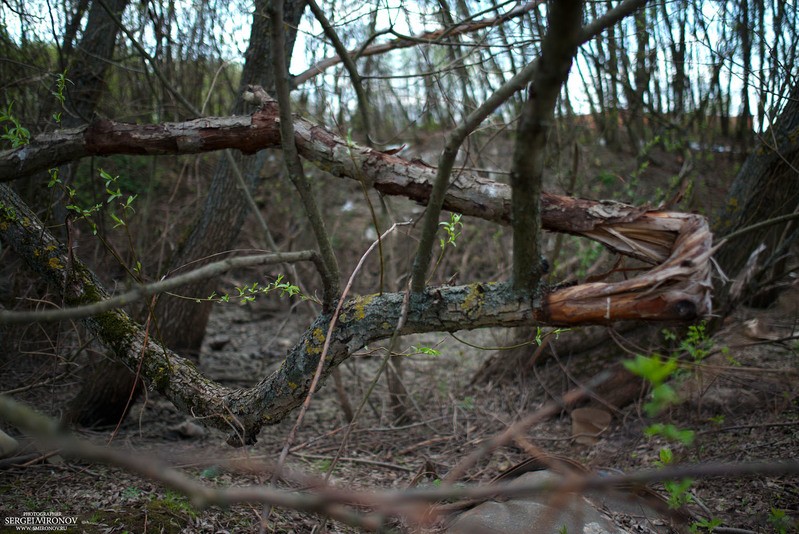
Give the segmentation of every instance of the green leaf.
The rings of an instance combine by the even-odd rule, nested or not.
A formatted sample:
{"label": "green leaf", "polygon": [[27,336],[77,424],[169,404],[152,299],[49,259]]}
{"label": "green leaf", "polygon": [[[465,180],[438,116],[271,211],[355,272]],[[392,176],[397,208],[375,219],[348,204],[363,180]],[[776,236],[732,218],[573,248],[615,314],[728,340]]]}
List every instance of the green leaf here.
{"label": "green leaf", "polygon": [[438,356],[441,354],[440,351],[430,347],[426,347],[422,346],[423,347],[412,346],[411,348],[414,353],[423,354],[433,356]]}
{"label": "green leaf", "polygon": [[643,378],[656,386],[662,384],[678,368],[678,364],[675,358],[670,358],[664,361],[659,354],[655,354],[651,357],[638,354],[634,360],[628,360],[623,362],[625,368],[634,374]]}

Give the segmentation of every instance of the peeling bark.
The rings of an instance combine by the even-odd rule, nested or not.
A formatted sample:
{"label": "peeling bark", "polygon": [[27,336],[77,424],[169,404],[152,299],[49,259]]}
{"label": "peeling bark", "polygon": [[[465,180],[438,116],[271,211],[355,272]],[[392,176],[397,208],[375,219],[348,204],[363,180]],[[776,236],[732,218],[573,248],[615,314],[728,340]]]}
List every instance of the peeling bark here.
{"label": "peeling bark", "polygon": [[[277,104],[271,101],[249,116],[219,117],[155,125],[135,125],[102,120],[85,127],[37,136],[30,145],[0,153],[0,181],[8,181],[89,155],[132,154],[162,155],[195,153],[231,148],[247,153],[280,146],[279,121]],[[384,194],[406,197],[424,204],[429,197],[436,169],[420,160],[409,160],[350,143],[324,127],[301,118],[295,118],[295,138],[300,155],[331,175],[360,181]],[[544,193],[541,198],[543,227],[548,230],[582,235],[598,241],[615,251],[655,265],[669,256],[680,222],[655,235],[648,235],[652,228],[631,223],[646,212],[646,208],[634,207],[611,201],[593,201]],[[509,186],[466,172],[461,172],[448,188],[444,201],[444,209],[506,225],[510,223],[511,191]],[[639,238],[636,233],[648,234]]]}

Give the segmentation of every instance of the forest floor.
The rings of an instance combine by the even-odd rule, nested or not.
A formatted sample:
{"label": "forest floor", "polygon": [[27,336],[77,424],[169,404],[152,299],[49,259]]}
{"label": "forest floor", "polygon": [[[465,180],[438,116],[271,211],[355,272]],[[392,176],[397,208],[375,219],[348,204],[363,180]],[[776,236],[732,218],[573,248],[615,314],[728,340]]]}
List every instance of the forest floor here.
{"label": "forest floor", "polygon": [[[792,286],[768,309],[739,308],[710,340],[687,337],[685,326],[659,326],[645,339],[621,330],[590,350],[570,351],[573,331],[553,337],[534,365],[522,365],[508,381],[473,383],[472,378],[497,351],[482,348],[513,345],[513,333],[497,329],[402,338],[403,383],[411,398],[410,422],[394,426],[385,377],[379,379],[330,479],[342,489],[403,489],[414,486],[434,486],[464,457],[525,414],[532,413],[621,360],[653,352],[678,357],[685,367],[669,381],[680,401],[653,419],[644,415],[645,392],[642,388],[632,402],[613,412],[613,421],[597,442],[586,446],[572,440],[570,408],[538,423],[525,432],[525,440],[547,454],[568,458],[591,469],[629,472],[656,467],[666,447],[678,463],[776,461],[799,458],[799,283]],[[77,532],[99,533],[258,532],[264,509],[250,504],[196,511],[183,495],[117,468],[52,455],[42,462],[42,453],[23,447],[24,459],[0,460],[0,519],[47,511],[78,518]],[[280,423],[263,429],[255,446],[231,450],[221,432],[200,430],[157,392],[146,393],[118,429],[79,430],[77,435],[97,444],[111,443],[137,457],[164,461],[209,486],[243,486],[270,482],[268,467],[278,457],[296,419],[296,411]],[[288,302],[260,301],[246,305],[215,305],[199,362],[206,375],[232,387],[249,387],[276,367],[311,321],[304,305],[290,314]],[[86,341],[80,328],[31,325],[13,332],[0,332],[0,390],[56,418],[80,387],[76,352],[103,352]],[[715,533],[799,533],[799,476],[773,477],[696,479],[690,487],[692,523],[718,521]],[[315,395],[288,456],[288,467],[322,477],[335,458],[347,425],[331,379]],[[445,257],[432,283],[444,283],[460,272],[461,280],[507,278],[508,242],[493,226],[470,220],[456,252]],[[591,177],[575,195],[608,199],[607,192],[624,186],[629,203],[652,196],[646,188],[665,183],[681,169],[680,161],[670,157],[645,169],[638,185],[621,179],[635,169],[610,167],[613,162],[631,159],[596,154],[583,158],[581,174]],[[374,238],[364,232],[371,219],[365,207],[351,210],[352,199],[362,200],[360,186],[336,181],[326,194],[333,239],[354,256],[341,263],[354,266],[358,252]],[[385,344],[374,344],[354,355],[340,367],[347,395],[354,406],[361,401],[385,354]],[[734,175],[729,164],[710,159],[699,174],[720,177],[716,180],[696,179],[692,203],[678,208],[708,214],[724,197],[721,177]],[[517,442],[484,456],[461,481],[484,484],[530,456]],[[552,263],[553,276],[584,276],[610,254],[575,241],[564,242],[566,261]],[[259,200],[272,207],[273,232],[296,248],[293,208],[275,184]],[[265,532],[320,532],[320,516],[274,508],[267,516]],[[691,445],[644,435],[647,427],[657,422],[696,432]],[[379,269],[373,264],[367,266],[353,291],[374,293]],[[150,216],[153,221],[180,219],[176,206],[163,204]],[[401,260],[412,257],[415,242],[407,238],[392,252]],[[12,294],[37,295],[34,305],[45,300],[22,279]],[[395,221],[422,211],[414,204],[396,211]],[[654,533],[654,524],[626,525],[629,532]],[[354,528],[328,520],[329,532],[355,532]],[[175,199],[186,199],[185,213],[195,209],[196,197],[178,194]],[[246,248],[256,248],[251,229],[241,238]],[[10,285],[13,271],[25,271],[11,262],[4,266]],[[557,247],[554,236],[546,235],[547,251]],[[669,493],[659,484],[651,488],[665,498]],[[667,341],[661,331],[668,328],[677,339]],[[522,348],[527,362],[537,347]],[[567,160],[557,168],[571,169]]]}
{"label": "forest floor", "polygon": [[[795,285],[770,309],[741,308],[704,347],[709,354],[671,382],[683,400],[655,420],[697,432],[693,444],[666,444],[662,438],[646,438],[643,430],[654,421],[642,415],[642,398],[617,412],[608,429],[594,445],[580,445],[571,438],[571,423],[567,411],[533,426],[524,436],[546,453],[567,457],[592,468],[617,469],[626,472],[653,467],[663,447],[669,446],[677,461],[690,463],[794,460],[799,452],[799,344],[799,288]],[[413,400],[410,423],[392,427],[385,380],[381,379],[361,415],[331,479],[336,486],[349,489],[402,489],[417,485],[431,485],[483,441],[506,428],[509,423],[551,401],[590,376],[618,352],[604,345],[588,353],[546,359],[508,383],[470,385],[470,379],[491,353],[468,346],[448,335],[428,335],[404,340],[406,346],[435,348],[439,355],[419,354],[406,357],[404,383]],[[18,517],[27,512],[52,511],[79,518],[79,532],[257,532],[263,508],[241,505],[226,509],[195,510],[183,496],[117,468],[56,457],[56,461],[5,462],[0,469],[0,517]],[[212,486],[266,484],[270,478],[264,467],[278,457],[297,414],[263,431],[257,444],[240,450],[226,447],[223,434],[212,431],[189,437],[179,427],[187,419],[155,392],[135,404],[132,413],[115,434],[109,429],[79,432],[81,436],[99,444],[109,442],[142,458],[159,458]],[[305,319],[266,306],[217,306],[201,356],[201,366],[210,376],[230,385],[248,386],[278,363]],[[717,519],[721,523],[716,532],[795,532],[799,511],[799,477],[698,478],[690,488],[693,503],[686,505],[696,521]],[[319,477],[332,465],[346,424],[331,381],[314,398],[289,455],[289,466]],[[382,352],[376,345],[350,359],[341,369],[350,401],[358,403],[376,371]],[[483,458],[464,478],[471,482],[485,482],[528,457],[521,448],[509,445]],[[266,532],[311,532],[321,524],[320,517],[275,508],[268,517]],[[502,345],[508,342],[504,334],[488,330],[457,334],[474,345]],[[48,412],[55,406],[52,388],[38,386],[19,395]],[[350,532],[354,529],[329,520],[326,527],[332,532]],[[15,380],[8,364],[3,369],[2,390]],[[551,342],[554,347],[568,340],[566,335]],[[635,532],[654,532],[639,524]],[[660,485],[654,491],[667,495]]]}

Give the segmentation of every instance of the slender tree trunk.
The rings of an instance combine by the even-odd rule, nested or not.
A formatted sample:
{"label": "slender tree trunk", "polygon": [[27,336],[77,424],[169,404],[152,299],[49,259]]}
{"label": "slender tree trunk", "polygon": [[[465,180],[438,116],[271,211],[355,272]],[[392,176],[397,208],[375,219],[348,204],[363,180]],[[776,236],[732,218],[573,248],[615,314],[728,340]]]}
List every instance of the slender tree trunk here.
{"label": "slender tree trunk", "polygon": [[[221,157],[215,170],[204,206],[190,233],[170,262],[170,270],[178,269],[190,262],[194,269],[203,263],[197,261],[231,248],[249,211],[246,197],[240,190],[227,158]],[[156,317],[166,345],[182,355],[197,355],[203,339],[211,307],[209,302],[198,304],[189,299],[162,297],[157,308]],[[241,99],[241,92],[248,84],[260,85],[269,90],[274,86],[273,72],[269,65],[271,50],[269,43],[269,21],[264,14],[269,0],[258,0],[253,18],[252,30],[238,95],[231,114],[244,114],[246,105]],[[254,156],[240,156],[236,158],[244,176],[248,188],[253,189],[258,185],[260,171],[266,157],[266,152],[262,151]],[[286,3],[287,53],[290,57],[305,2],[301,0]],[[215,283],[212,279],[184,288],[183,294],[192,297],[208,297]]]}

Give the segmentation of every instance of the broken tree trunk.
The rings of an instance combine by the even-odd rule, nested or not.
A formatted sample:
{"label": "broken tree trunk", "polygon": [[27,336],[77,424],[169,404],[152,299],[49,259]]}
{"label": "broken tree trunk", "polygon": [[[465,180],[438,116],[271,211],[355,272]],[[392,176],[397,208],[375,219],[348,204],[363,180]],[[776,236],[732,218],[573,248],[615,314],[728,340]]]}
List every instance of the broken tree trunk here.
{"label": "broken tree trunk", "polygon": [[[183,122],[152,125],[138,125],[99,120],[87,126],[38,136],[27,146],[0,152],[0,181],[10,181],[84,156],[119,154],[159,155],[196,153],[231,148],[247,153],[280,145],[277,103],[268,102],[250,116],[206,118]],[[350,143],[322,126],[298,117],[295,121],[295,138],[301,155],[331,175],[360,181],[384,194],[403,196],[425,204],[431,191],[436,169],[419,160],[409,160]],[[651,216],[643,226],[629,225],[622,230],[614,223],[631,223],[647,210],[609,201],[598,202],[543,193],[542,197],[543,223],[545,229],[581,235],[594,239],[615,251],[656,265],[669,256],[676,230],[682,224],[661,220],[658,224]],[[510,186],[466,172],[459,172],[457,177],[449,186],[443,206],[446,210],[505,224],[510,223]],[[665,231],[649,231],[662,225]]]}
{"label": "broken tree trunk", "polygon": [[[657,320],[688,320],[710,312],[710,259],[712,238],[703,216],[653,211],[621,205],[548,195],[544,200],[544,222],[547,227],[595,239],[628,256],[634,256],[656,266],[633,279],[615,283],[592,283],[553,290],[535,297],[513,291],[508,284],[496,283],[438,287],[411,296],[409,311],[402,334],[482,328],[490,326],[605,324],[624,319]],[[194,365],[155,341],[122,310],[112,310],[84,320],[85,325],[130,369],[139,370],[145,383],[170,399],[179,409],[229,433],[231,444],[252,443],[263,425],[277,422],[303,401],[320,357],[331,315],[320,315],[301,337],[278,370],[247,390],[225,388],[204,377]],[[5,185],[0,183],[0,237],[63,296],[67,307],[102,301],[109,296],[94,275],[48,232],[32,211]],[[324,375],[366,344],[391,336],[402,312],[403,293],[387,293],[352,299],[345,304],[333,330]],[[392,189],[409,197],[429,188],[429,167],[367,149],[349,147],[360,155],[349,154],[339,163],[340,175],[367,175],[375,183]],[[510,203],[508,186],[462,177],[450,193],[450,202],[497,221],[506,222]]]}

